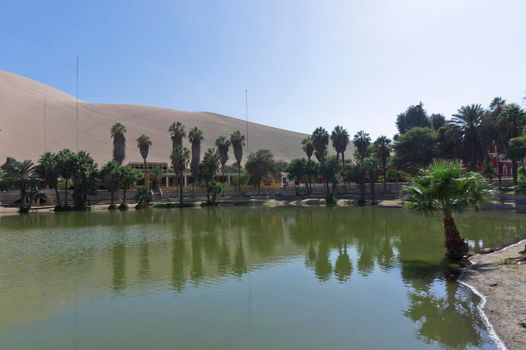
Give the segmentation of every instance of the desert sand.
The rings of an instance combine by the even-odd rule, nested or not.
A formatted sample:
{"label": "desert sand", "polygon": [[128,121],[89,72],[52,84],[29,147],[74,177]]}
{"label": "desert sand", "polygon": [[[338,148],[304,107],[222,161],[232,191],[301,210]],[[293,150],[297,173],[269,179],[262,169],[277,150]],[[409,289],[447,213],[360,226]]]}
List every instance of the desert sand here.
{"label": "desert sand", "polygon": [[[124,163],[142,161],[135,139],[143,133],[151,137],[152,143],[148,160],[154,162],[168,162],[172,142],[167,129],[172,122],[180,120],[186,127],[187,131],[196,126],[203,130],[205,139],[201,147],[203,154],[208,147],[212,147],[216,138],[221,135],[229,136],[233,130],[246,131],[246,121],[208,112],[191,112],[135,105],[103,104],[94,104],[81,101],[79,105],[79,149],[87,150],[100,165],[111,159],[112,151],[112,140],[110,136],[110,127],[118,121],[127,127],[126,158]],[[76,101],[74,97],[42,83],[8,72],[0,71],[0,163],[8,156],[12,156],[19,160],[26,159],[37,160],[44,150],[57,151],[64,148],[76,149]],[[301,146],[301,140],[307,135],[299,133],[271,127],[249,122],[248,150],[244,149],[244,159],[251,152],[264,148],[271,150],[276,158],[287,161],[304,156]],[[229,164],[235,161],[231,150]],[[352,149],[349,145],[347,152],[349,157]],[[184,143],[189,146],[188,139]]]}

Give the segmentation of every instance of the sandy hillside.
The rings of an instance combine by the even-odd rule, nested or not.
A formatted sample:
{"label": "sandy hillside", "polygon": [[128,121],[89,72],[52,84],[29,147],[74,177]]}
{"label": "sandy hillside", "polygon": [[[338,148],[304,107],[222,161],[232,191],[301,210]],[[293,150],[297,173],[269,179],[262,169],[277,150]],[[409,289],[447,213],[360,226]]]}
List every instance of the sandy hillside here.
{"label": "sandy hillside", "polygon": [[[5,71],[0,71],[0,163],[8,156],[13,156],[18,159],[28,159],[37,160],[44,150],[46,133],[48,151],[57,151],[65,147],[75,150],[76,142],[75,123],[75,98],[49,86]],[[134,105],[96,104],[81,102],[79,106],[79,149],[88,150],[100,165],[111,159],[112,149],[112,140],[109,134],[111,126],[116,122],[122,122],[127,128],[127,136],[126,162],[141,160],[135,140],[142,133],[147,134],[153,141],[149,157],[150,161],[168,161],[171,147],[171,141],[167,130],[172,121],[181,121],[188,130],[195,125],[203,130],[205,138],[202,147],[202,152],[213,145],[214,140],[221,135],[228,136],[234,130],[246,131],[245,121],[221,115],[204,112],[191,112]],[[281,129],[249,123],[249,151],[266,148],[272,151],[276,159],[288,160],[304,156],[300,142],[306,135]],[[231,151],[229,163],[233,162],[233,152]],[[44,119],[44,98],[46,103]]]}

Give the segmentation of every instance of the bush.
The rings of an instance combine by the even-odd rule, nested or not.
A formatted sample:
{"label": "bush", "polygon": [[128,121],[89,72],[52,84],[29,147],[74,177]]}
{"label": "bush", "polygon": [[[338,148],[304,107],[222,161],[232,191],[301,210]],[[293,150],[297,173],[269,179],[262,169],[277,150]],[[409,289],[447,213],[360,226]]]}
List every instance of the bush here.
{"label": "bush", "polygon": [[[390,169],[387,172],[387,182],[407,182],[411,181],[412,177],[409,173],[400,170]],[[380,182],[383,182],[383,174],[380,178]]]}

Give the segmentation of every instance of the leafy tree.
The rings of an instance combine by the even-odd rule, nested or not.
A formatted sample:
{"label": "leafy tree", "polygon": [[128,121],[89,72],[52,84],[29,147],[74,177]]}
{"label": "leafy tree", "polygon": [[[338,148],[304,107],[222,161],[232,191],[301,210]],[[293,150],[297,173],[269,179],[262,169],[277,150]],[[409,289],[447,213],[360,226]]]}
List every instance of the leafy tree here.
{"label": "leafy tree", "polygon": [[371,141],[369,134],[362,130],[360,130],[355,134],[353,139],[353,143],[355,147],[355,157],[356,157],[358,161],[363,161],[367,158]]}
{"label": "leafy tree", "polygon": [[331,155],[327,156],[323,163],[321,163],[319,168],[319,172],[323,177],[326,183],[326,187],[327,191],[326,196],[326,205],[335,204],[334,191],[331,193],[328,183],[333,183],[333,190],[337,183],[338,178],[338,162],[337,157]]}
{"label": "leafy tree", "polygon": [[105,165],[101,170],[100,174],[103,184],[106,189],[110,194],[110,205],[108,208],[110,211],[116,209],[115,200],[115,192],[119,190],[120,184],[120,175],[121,173],[120,168],[123,167],[116,162],[117,161],[112,160]]}
{"label": "leafy tree", "polygon": [[379,162],[383,172],[384,194],[387,192],[387,177],[388,161],[390,157],[391,151],[391,140],[385,136],[380,136],[374,141],[373,145],[373,149],[375,156]]}
{"label": "leafy tree", "polygon": [[446,118],[442,114],[438,114],[436,113],[429,116],[429,120],[430,126],[433,130],[437,131],[446,124]]}
{"label": "leafy tree", "polygon": [[425,128],[415,127],[400,135],[394,145],[395,156],[393,162],[400,169],[404,169],[412,172],[419,167],[424,167],[430,164],[436,155],[436,145],[437,137],[436,132],[429,128]]}
{"label": "leafy tree", "polygon": [[456,226],[453,214],[464,210],[469,207],[476,210],[490,199],[490,186],[477,172],[466,172],[459,162],[443,161],[434,163],[428,168],[422,169],[419,176],[414,178],[412,184],[407,186],[403,189],[404,203],[407,208],[412,209],[421,214],[442,213],[445,238],[446,255],[453,259],[461,259],[468,251],[468,245],[461,236]]}
{"label": "leafy tree", "polygon": [[143,159],[143,167],[145,178],[144,176],[145,181],[144,184],[147,189],[149,189],[149,176],[149,171],[147,168],[147,159],[149,151],[149,149],[152,144],[152,143],[149,137],[143,134],[137,139],[137,145],[140,151],[141,156]]}
{"label": "leafy tree", "polygon": [[376,200],[375,183],[376,185],[376,170],[378,167],[378,159],[375,157],[373,152],[371,152],[369,156],[364,160],[362,164],[366,171],[369,182],[371,198],[371,204],[374,205],[377,203]]}
{"label": "leafy tree", "polygon": [[75,209],[80,210],[86,209],[87,205],[87,194],[95,194],[98,187],[99,187],[98,178],[97,165],[88,152],[82,150],[73,155],[73,171],[72,180],[74,187],[74,193]]}
{"label": "leafy tree", "polygon": [[312,138],[310,135],[302,140],[302,148],[305,153],[306,153],[307,159],[308,160],[310,161],[312,156],[314,152],[314,147],[313,143]]}
{"label": "leafy tree", "polygon": [[163,171],[161,167],[157,166],[155,166],[152,170],[150,175],[154,184],[154,188],[157,193],[161,193],[162,195],[161,184],[161,179],[163,175]]}
{"label": "leafy tree", "polygon": [[[194,181],[192,185],[193,191],[195,190],[195,180],[197,180],[198,176],[201,148],[201,143],[204,139],[203,132],[199,128],[195,127],[190,130],[188,137],[191,144],[191,157],[190,168],[192,177]],[[194,194],[195,196],[195,191]]]}
{"label": "leafy tree", "polygon": [[220,163],[221,158],[219,153],[213,148],[209,148],[204,155],[203,159],[199,165],[199,176],[200,180],[204,183],[207,190],[207,205],[215,205],[217,193],[220,188],[216,183],[215,178],[216,173],[219,169]]}
{"label": "leafy tree", "polygon": [[55,192],[55,198],[56,206],[59,207],[61,206],[58,184],[59,171],[58,166],[59,160],[57,155],[51,152],[47,151],[43,154],[42,154],[36,167],[35,168],[35,172],[39,178],[43,180],[46,185],[53,188]]}
{"label": "leafy tree", "polygon": [[225,165],[229,159],[228,154],[229,149],[230,145],[231,144],[229,138],[228,140],[225,136],[221,136],[215,140],[215,145],[220,156],[221,170],[223,176],[225,172]]}
{"label": "leafy tree", "polygon": [[143,173],[138,170],[128,166],[120,166],[119,169],[119,185],[122,190],[123,195],[122,196],[122,201],[119,207],[120,210],[127,210],[128,208],[126,203],[127,197],[127,191],[131,188],[136,185],[137,181],[143,178]]}
{"label": "leafy tree", "polygon": [[180,122],[173,122],[169,127],[169,131],[172,141],[172,151],[173,149],[174,151],[177,146],[182,146],[182,142],[184,137],[186,137],[186,135],[185,126]]}
{"label": "leafy tree", "polygon": [[241,180],[240,182],[241,176],[241,164],[243,153],[243,146],[245,145],[244,140],[245,142],[245,136],[241,134],[241,133],[238,129],[231,134],[230,138],[230,142],[233,148],[236,161],[238,168],[238,189],[240,192]]}
{"label": "leafy tree", "polygon": [[459,127],[454,124],[448,123],[439,129],[436,135],[436,153],[437,157],[444,159],[453,160],[461,160],[463,152],[462,133]]}
{"label": "leafy tree", "polygon": [[462,153],[464,163],[468,165],[471,170],[476,170],[478,164],[480,164],[484,159],[486,147],[483,142],[483,133],[481,123],[485,112],[481,105],[477,104],[473,104],[468,106],[463,106],[458,109],[457,113],[453,115],[453,117],[450,122],[459,128],[462,144]]}
{"label": "leafy tree", "polygon": [[[509,140],[516,137],[520,136],[524,127],[526,123],[526,116],[524,110],[515,104],[510,104],[505,106],[505,107],[499,115],[497,120],[497,124],[504,130],[503,140],[509,145]],[[514,184],[518,183],[517,182],[517,161],[512,160],[512,169]]]}
{"label": "leafy tree", "polygon": [[500,114],[506,105],[506,100],[501,97],[495,97],[490,104],[489,107],[492,114],[496,115],[496,116]]}
{"label": "leafy tree", "polygon": [[149,207],[152,200],[152,198],[151,191],[146,187],[138,187],[137,190],[136,194],[135,199],[137,203],[135,207],[137,209],[144,209]]}
{"label": "leafy tree", "polygon": [[512,171],[514,184],[517,184],[517,162],[525,158],[526,156],[526,135],[525,135],[509,139],[509,142],[506,155],[512,162]]}
{"label": "leafy tree", "polygon": [[318,127],[313,132],[311,137],[314,150],[314,154],[316,158],[320,164],[324,161],[327,154],[327,148],[329,141],[329,135],[327,131],[322,127]]}
{"label": "leafy tree", "polygon": [[255,153],[251,153],[249,156],[245,165],[245,168],[251,179],[254,185],[257,186],[259,196],[260,192],[260,187],[262,179],[266,176],[275,172],[275,162],[271,151],[264,149],[258,151]]}
{"label": "leafy tree", "polygon": [[396,123],[399,133],[402,134],[408,130],[415,127],[424,127],[426,128],[431,126],[428,118],[427,113],[423,106],[422,101],[418,104],[409,106],[405,112],[398,115],[397,118]]}
{"label": "leafy tree", "polygon": [[65,186],[64,203],[63,208],[69,208],[68,196],[69,186],[69,182],[74,174],[75,170],[75,166],[74,161],[75,154],[68,149],[63,149],[57,154],[58,160],[58,172],[60,176],[65,180]]}
{"label": "leafy tree", "polygon": [[298,184],[302,181],[306,181],[306,174],[307,160],[303,158],[301,159],[293,159],[289,164],[286,170],[289,179],[294,181],[296,193],[298,193]]}
{"label": "leafy tree", "polygon": [[345,159],[344,154],[348,144],[350,140],[349,135],[346,129],[341,126],[336,126],[332,132],[331,137],[332,145],[336,152],[336,157],[337,163],[341,154],[342,160],[342,168],[345,163]]}
{"label": "leafy tree", "polygon": [[181,207],[183,204],[183,191],[184,181],[183,179],[184,171],[187,167],[190,156],[190,151],[186,147],[180,146],[176,146],[171,155],[171,159],[173,168],[175,173],[179,179],[179,200]]}
{"label": "leafy tree", "polygon": [[125,145],[126,141],[125,134],[128,130],[121,123],[117,123],[112,126],[110,134],[113,139],[113,159],[121,165],[125,157]]}
{"label": "leafy tree", "polygon": [[29,160],[25,160],[21,162],[15,160],[12,157],[11,160],[5,163],[2,167],[2,174],[1,181],[4,186],[18,189],[20,196],[19,213],[28,213],[31,207],[31,198],[29,196],[31,189],[36,186],[37,178],[34,171],[35,169],[33,162]]}

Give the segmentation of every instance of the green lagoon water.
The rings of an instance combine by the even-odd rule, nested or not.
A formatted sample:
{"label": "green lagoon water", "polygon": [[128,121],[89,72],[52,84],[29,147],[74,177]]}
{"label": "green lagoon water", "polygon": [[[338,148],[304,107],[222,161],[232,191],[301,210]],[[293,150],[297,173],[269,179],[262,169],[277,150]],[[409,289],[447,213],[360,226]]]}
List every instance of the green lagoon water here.
{"label": "green lagoon water", "polygon": [[[401,209],[361,208],[233,208],[192,208],[150,211],[65,213],[0,217],[0,349],[60,350],[65,349],[382,349],[495,349],[476,308],[477,297],[451,277],[452,270],[443,259],[441,222],[439,217],[420,217]],[[526,236],[526,217],[510,213],[483,212],[458,216],[459,228],[474,249],[507,244]]]}

